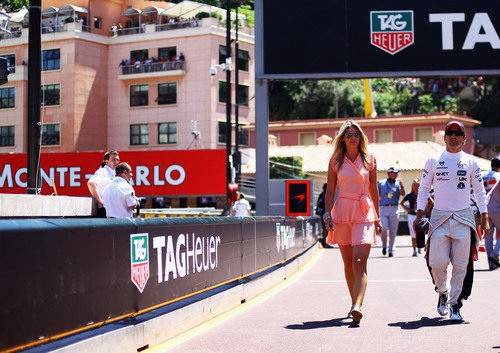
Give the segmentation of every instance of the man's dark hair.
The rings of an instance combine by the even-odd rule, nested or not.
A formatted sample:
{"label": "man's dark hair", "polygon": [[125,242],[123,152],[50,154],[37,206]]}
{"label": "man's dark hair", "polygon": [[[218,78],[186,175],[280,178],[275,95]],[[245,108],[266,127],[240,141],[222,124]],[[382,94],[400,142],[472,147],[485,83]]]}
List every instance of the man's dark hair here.
{"label": "man's dark hair", "polygon": [[132,168],[125,162],[121,162],[123,163],[118,164],[115,170],[116,176],[121,176],[122,173]]}
{"label": "man's dark hair", "polygon": [[498,157],[494,157],[491,161],[491,168],[494,169],[500,169],[500,159]]}
{"label": "man's dark hair", "polygon": [[103,157],[103,162],[101,163],[101,167],[104,167],[106,165],[105,161],[110,159],[111,155],[115,155],[114,154],[118,155],[119,153],[116,151],[109,151],[105,153]]}
{"label": "man's dark hair", "polygon": [[245,197],[243,193],[239,193],[239,197],[240,199],[244,199]]}

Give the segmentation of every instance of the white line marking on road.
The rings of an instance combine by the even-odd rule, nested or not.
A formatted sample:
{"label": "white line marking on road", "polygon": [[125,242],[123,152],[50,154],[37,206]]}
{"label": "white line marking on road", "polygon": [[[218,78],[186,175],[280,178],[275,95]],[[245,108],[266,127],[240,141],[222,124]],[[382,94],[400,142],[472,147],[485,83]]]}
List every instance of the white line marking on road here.
{"label": "white line marking on road", "polygon": [[[373,283],[378,283],[399,282],[427,282],[431,281],[430,277],[429,279],[397,279],[377,280],[368,280],[368,282]],[[345,283],[345,280],[311,280],[312,283]],[[491,279],[474,279],[474,281],[491,281]]]}

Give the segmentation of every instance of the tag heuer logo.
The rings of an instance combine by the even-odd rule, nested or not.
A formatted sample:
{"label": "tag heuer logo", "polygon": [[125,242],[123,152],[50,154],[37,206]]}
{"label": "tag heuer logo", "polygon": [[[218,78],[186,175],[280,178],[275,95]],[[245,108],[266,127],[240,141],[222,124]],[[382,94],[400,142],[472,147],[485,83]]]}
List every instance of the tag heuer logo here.
{"label": "tag heuer logo", "polygon": [[148,233],[142,233],[140,234],[131,234],[130,248],[131,262],[131,277],[132,281],[136,286],[141,293],[142,293],[149,278],[150,273],[149,268],[149,258]]}
{"label": "tag heuer logo", "polygon": [[385,51],[390,54],[395,54],[398,52],[414,43],[414,31],[413,10],[407,11],[370,11],[371,44]]}

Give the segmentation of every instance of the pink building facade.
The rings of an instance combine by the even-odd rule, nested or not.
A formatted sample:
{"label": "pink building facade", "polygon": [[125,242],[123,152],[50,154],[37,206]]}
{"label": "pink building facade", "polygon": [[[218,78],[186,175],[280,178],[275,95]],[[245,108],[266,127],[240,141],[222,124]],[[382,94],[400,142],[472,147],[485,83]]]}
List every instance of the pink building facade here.
{"label": "pink building facade", "polygon": [[[467,117],[447,114],[437,114],[435,115],[419,115],[366,118],[352,118],[360,124],[370,143],[425,141],[431,141],[442,142],[442,137],[439,131],[443,131],[447,122],[457,120],[463,123],[465,127],[467,138],[464,150],[471,154],[474,148],[473,127],[478,126],[481,122]],[[333,139],[337,134],[340,127],[347,119],[275,121],[269,123],[269,134],[275,137],[277,146],[311,145],[318,144],[318,139],[324,135]],[[250,144],[253,148],[255,144],[255,128],[250,126]]]}
{"label": "pink building facade", "polygon": [[[225,29],[216,18],[206,18],[198,20],[176,18],[177,24],[166,27],[166,19],[174,17],[160,15],[164,10],[171,9],[176,5],[167,2],[100,0],[91,2],[91,10],[87,10],[88,1],[75,1],[71,3],[76,10],[68,16],[57,15],[58,9],[68,8],[67,1],[43,1],[42,32],[42,83],[43,105],[41,110],[42,132],[42,152],[65,152],[111,150],[147,150],[201,148],[216,149],[225,147],[225,124],[226,118],[225,89],[226,73],[219,69],[215,75],[209,75],[209,68],[219,63],[221,54],[225,49]],[[7,56],[16,72],[9,75],[9,82],[0,87],[0,153],[26,153],[28,28],[19,28],[18,35],[0,37],[0,56]],[[254,94],[254,38],[250,28],[244,28],[239,32],[240,62],[239,80],[240,94],[238,98],[240,124],[247,125],[254,121],[254,101],[250,99]],[[141,27],[125,27],[126,21],[136,20],[141,10],[151,9],[154,4],[157,13],[153,16],[143,16]],[[232,81],[232,103],[236,103],[233,64]],[[200,131],[202,137],[193,143],[193,127]],[[243,130],[243,144],[248,144],[248,130]],[[115,25],[124,23],[123,32],[117,31]],[[141,63],[124,62],[142,57]],[[158,62],[145,62],[153,58]]]}

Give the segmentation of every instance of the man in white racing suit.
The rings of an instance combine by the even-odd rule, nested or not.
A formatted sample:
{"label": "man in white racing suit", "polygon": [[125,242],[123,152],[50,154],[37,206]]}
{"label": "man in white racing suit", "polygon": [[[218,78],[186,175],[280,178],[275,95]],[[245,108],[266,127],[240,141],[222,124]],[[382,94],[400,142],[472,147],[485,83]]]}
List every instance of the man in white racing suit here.
{"label": "man in white racing suit", "polygon": [[[467,299],[471,292],[473,279],[473,258],[478,256],[475,249],[479,240],[475,224],[474,216],[470,204],[470,195],[472,187],[481,215],[481,231],[485,237],[489,231],[488,215],[486,205],[486,196],[481,176],[481,172],[476,158],[462,151],[466,138],[464,125],[457,121],[450,121],[445,128],[445,138],[446,150],[429,158],[426,162],[417,198],[417,213],[415,224],[416,226],[422,217],[431,186],[434,186],[434,207],[430,221],[429,239],[427,245],[427,263],[436,290],[439,294],[437,310],[441,316],[446,316],[450,307],[450,319],[456,321],[463,321],[459,310],[462,306],[462,300]],[[450,288],[447,287],[447,267],[451,261],[452,267]]]}

